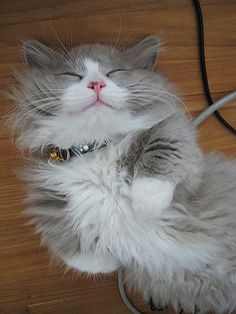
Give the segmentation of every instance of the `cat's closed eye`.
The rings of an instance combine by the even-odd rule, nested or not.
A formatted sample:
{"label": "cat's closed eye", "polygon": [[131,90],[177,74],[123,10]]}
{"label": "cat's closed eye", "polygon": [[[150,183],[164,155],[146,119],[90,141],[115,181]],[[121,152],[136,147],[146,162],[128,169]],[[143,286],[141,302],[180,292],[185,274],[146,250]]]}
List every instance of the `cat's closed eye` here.
{"label": "cat's closed eye", "polygon": [[77,79],[82,80],[83,78],[84,77],[78,74],[79,73],[69,72],[62,72],[64,73],[60,73],[56,75],[62,76],[69,77],[67,78],[73,79]]}
{"label": "cat's closed eye", "polygon": [[127,69],[115,69],[111,71],[106,74],[107,77],[110,77],[110,75],[117,72],[121,72],[128,71]]}

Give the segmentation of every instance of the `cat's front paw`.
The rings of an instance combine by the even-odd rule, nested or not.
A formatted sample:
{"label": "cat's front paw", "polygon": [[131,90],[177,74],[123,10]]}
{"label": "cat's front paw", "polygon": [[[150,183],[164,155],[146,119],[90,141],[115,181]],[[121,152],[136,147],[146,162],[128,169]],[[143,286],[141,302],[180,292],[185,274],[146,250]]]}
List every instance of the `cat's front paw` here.
{"label": "cat's front paw", "polygon": [[170,206],[173,196],[174,189],[174,185],[168,181],[162,181],[158,179],[154,178],[135,178],[132,185],[131,190],[131,194],[133,209],[138,212],[145,215],[155,217],[159,216],[162,211],[163,210]]}
{"label": "cat's front paw", "polygon": [[81,253],[70,257],[62,257],[62,258],[66,264],[70,267],[78,270],[81,272],[85,272],[90,274],[103,273],[108,273],[112,272],[116,270],[120,267],[120,264],[114,257],[110,256],[104,256],[93,253]]}

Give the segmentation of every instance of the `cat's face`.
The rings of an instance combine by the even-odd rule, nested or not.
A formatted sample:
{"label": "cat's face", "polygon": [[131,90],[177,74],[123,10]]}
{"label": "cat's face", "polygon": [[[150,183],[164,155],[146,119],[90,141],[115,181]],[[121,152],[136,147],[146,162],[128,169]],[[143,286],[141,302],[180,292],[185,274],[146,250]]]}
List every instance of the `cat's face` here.
{"label": "cat's face", "polygon": [[[62,53],[54,50],[37,41],[29,41],[24,44],[24,54],[27,65],[26,78],[22,80],[23,86],[21,93],[23,100],[24,113],[25,119],[32,120],[34,126],[29,128],[30,132],[34,132],[34,146],[40,145],[40,138],[45,140],[43,144],[49,143],[65,147],[86,142],[96,141],[101,142],[117,134],[125,133],[141,127],[143,122],[144,112],[148,115],[148,106],[150,99],[146,99],[148,82],[153,80],[153,69],[157,58],[158,40],[154,37],[148,37],[143,40],[133,47],[122,51],[117,50],[113,47],[98,44],[86,45],[80,45],[67,52]],[[30,138],[30,134],[26,132],[25,136]]]}

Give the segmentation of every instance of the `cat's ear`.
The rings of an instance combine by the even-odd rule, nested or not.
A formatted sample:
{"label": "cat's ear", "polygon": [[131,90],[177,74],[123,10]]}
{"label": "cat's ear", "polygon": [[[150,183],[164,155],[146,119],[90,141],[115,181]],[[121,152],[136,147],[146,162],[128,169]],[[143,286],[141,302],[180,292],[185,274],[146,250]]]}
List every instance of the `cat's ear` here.
{"label": "cat's ear", "polygon": [[129,54],[131,54],[134,61],[137,67],[149,70],[154,70],[156,63],[159,51],[159,39],[155,36],[148,36],[139,42],[129,50]]}
{"label": "cat's ear", "polygon": [[62,57],[60,53],[56,51],[42,43],[36,40],[28,40],[23,43],[23,54],[25,61],[29,68],[38,68],[40,69],[46,67],[56,67],[61,59]]}

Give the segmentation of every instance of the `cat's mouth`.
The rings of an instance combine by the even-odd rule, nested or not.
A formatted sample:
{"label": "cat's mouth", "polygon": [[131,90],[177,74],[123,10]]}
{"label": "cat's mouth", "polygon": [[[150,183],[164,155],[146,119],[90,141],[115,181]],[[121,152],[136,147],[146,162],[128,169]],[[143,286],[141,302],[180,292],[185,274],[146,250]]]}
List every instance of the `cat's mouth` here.
{"label": "cat's mouth", "polygon": [[97,109],[104,107],[112,108],[112,106],[108,104],[103,101],[99,100],[96,100],[96,101],[90,104],[80,111],[83,112],[91,108],[99,108]]}

